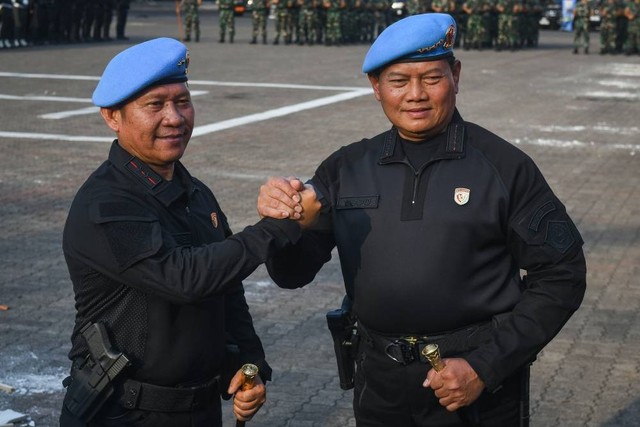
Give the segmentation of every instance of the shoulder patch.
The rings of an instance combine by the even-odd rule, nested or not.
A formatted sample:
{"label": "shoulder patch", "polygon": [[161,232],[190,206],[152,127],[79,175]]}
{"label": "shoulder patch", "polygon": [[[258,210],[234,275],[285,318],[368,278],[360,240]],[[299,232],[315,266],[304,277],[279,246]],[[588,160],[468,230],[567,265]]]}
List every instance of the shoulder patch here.
{"label": "shoulder patch", "polygon": [[548,221],[547,226],[545,241],[548,245],[558,250],[559,252],[564,253],[575,244],[576,240],[571,231],[568,221]]}
{"label": "shoulder patch", "polygon": [[538,231],[541,222],[544,217],[548,214],[556,210],[556,207],[552,201],[548,201],[537,209],[535,213],[532,216],[528,226],[529,230],[536,232]]}

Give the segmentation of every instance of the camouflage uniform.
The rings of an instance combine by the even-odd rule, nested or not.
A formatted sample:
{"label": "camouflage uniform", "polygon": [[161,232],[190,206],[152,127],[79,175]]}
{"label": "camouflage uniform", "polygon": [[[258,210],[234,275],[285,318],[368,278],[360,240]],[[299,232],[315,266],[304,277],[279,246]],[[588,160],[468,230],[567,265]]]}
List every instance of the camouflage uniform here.
{"label": "camouflage uniform", "polygon": [[464,45],[465,49],[473,48],[481,50],[488,36],[488,32],[487,23],[484,15],[489,12],[490,4],[485,0],[467,0],[464,4],[464,11],[468,14],[466,39]]}
{"label": "camouflage uniform", "polygon": [[291,26],[290,23],[291,18],[290,9],[291,9],[293,0],[276,0],[276,21],[275,19],[276,33],[275,38],[273,44],[278,45],[281,35],[286,44],[291,44],[291,35],[289,32]]}
{"label": "camouflage uniform", "polygon": [[606,0],[600,7],[601,24],[600,29],[601,54],[612,53],[616,53],[616,26],[618,6],[615,0]]}
{"label": "camouflage uniform", "polygon": [[515,27],[514,13],[518,5],[517,0],[498,0],[497,9],[499,13],[498,20],[498,35],[496,49],[499,50],[508,48],[511,49],[515,49],[517,41],[517,30]]}
{"label": "camouflage uniform", "polygon": [[202,2],[202,0],[182,0],[181,4],[182,6],[182,15],[183,13],[185,32],[184,41],[191,41],[191,34],[193,29],[195,35],[195,40],[197,43],[200,39],[200,27],[199,12],[198,7]]}
{"label": "camouflage uniform", "polygon": [[269,4],[268,0],[254,0],[252,8],[252,22],[253,26],[252,35],[252,39],[251,44],[256,44],[258,36],[262,37],[263,44],[266,44],[267,37],[267,33],[266,24],[268,16],[269,10]]}
{"label": "camouflage uniform", "polygon": [[454,19],[458,28],[454,45],[455,48],[459,45],[461,38],[461,27],[459,18],[460,14],[459,15],[458,7],[455,0],[433,0],[431,4],[431,10],[435,12],[442,13],[447,13],[451,15]]}
{"label": "camouflage uniform", "polygon": [[420,14],[425,12],[424,0],[406,0],[406,4],[405,2],[407,13],[409,15],[413,15]]}
{"label": "camouflage uniform", "polygon": [[219,18],[220,33],[220,37],[219,42],[224,44],[227,31],[229,35],[229,42],[232,43],[234,42],[235,29],[235,17],[233,8],[234,4],[233,0],[218,0]]}
{"label": "camouflage uniform", "polygon": [[297,0],[300,7],[299,21],[298,30],[300,33],[297,37],[299,45],[306,43],[310,45],[315,44],[317,37],[316,31],[317,25],[317,15],[316,0]]}
{"label": "camouflage uniform", "polygon": [[640,54],[640,0],[627,2],[624,13],[628,21],[628,29],[627,38],[623,48],[626,55],[631,55],[634,53]]}
{"label": "camouflage uniform", "polygon": [[589,18],[591,14],[591,8],[587,0],[581,1],[576,4],[573,15],[574,46],[573,54],[577,54],[580,47],[583,47],[585,54],[587,54],[590,41],[589,32]]}
{"label": "camouflage uniform", "polygon": [[345,4],[344,0],[324,0],[324,5],[327,10],[327,17],[325,37],[325,45],[339,45],[342,39],[341,24],[341,18]]}
{"label": "camouflage uniform", "polygon": [[359,40],[359,36],[361,27],[360,22],[361,0],[345,0],[346,8],[342,14],[342,41],[345,43],[357,43]]}

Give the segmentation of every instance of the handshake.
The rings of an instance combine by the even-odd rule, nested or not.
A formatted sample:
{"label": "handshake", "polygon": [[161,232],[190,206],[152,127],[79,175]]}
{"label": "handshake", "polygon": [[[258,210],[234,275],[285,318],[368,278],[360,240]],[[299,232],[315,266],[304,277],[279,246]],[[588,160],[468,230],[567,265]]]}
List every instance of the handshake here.
{"label": "handshake", "polygon": [[312,185],[306,184],[294,177],[270,177],[261,187],[257,202],[257,211],[261,217],[269,217],[277,219],[283,219],[287,218],[298,221],[303,230],[309,228],[317,221],[321,205],[316,193]]}

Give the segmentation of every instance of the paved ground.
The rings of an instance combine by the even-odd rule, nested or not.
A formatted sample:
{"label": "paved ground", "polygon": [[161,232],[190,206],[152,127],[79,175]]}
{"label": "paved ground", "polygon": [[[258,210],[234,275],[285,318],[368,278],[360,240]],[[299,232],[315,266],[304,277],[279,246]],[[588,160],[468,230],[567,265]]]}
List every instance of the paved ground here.
{"label": "paved ground", "polygon": [[[457,52],[464,65],[458,105],[466,119],[486,126],[515,143],[535,159],[560,197],[564,200],[584,237],[589,269],[589,285],[584,305],[534,363],[532,386],[532,426],[640,426],[640,206],[640,63],[637,58],[570,54],[571,34],[543,31],[539,49],[520,52]],[[97,114],[78,111],[92,106],[88,99],[107,60],[129,44],[115,42],[0,51],[0,303],[11,307],[0,313],[0,381],[18,389],[11,395],[0,393],[0,410],[9,408],[30,414],[37,426],[55,426],[62,395],[60,382],[68,368],[69,335],[73,322],[73,295],[59,245],[65,215],[76,189],[107,154],[111,136]],[[318,162],[339,146],[379,132],[388,126],[359,69],[367,46],[315,47],[249,45],[250,18],[238,18],[236,44],[217,44],[216,11],[207,7],[202,14],[203,40],[191,46],[191,88],[196,91],[197,129],[184,161],[190,170],[213,188],[237,231],[257,220],[254,205],[259,185],[267,176],[281,174],[311,175]],[[324,312],[338,306],[342,294],[339,267],[333,260],[307,289],[287,292],[275,287],[261,268],[245,282],[255,322],[275,372],[268,403],[250,426],[330,427],[354,425],[349,394],[339,390],[329,334],[324,325]],[[128,32],[132,43],[156,36],[178,36],[175,18],[165,5],[136,3],[131,11]],[[225,422],[232,426],[232,416],[227,407]],[[598,49],[594,36],[591,51]]]}

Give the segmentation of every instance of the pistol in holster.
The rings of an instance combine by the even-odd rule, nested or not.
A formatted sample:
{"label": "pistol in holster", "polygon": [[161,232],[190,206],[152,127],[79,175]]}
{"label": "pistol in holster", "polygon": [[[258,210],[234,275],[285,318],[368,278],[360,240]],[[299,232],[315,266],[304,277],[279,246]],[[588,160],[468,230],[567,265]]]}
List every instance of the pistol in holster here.
{"label": "pistol in holster", "polygon": [[355,367],[355,354],[357,350],[358,336],[356,328],[356,318],[351,312],[351,300],[346,296],[340,309],[330,311],[326,314],[328,327],[332,335],[338,368],[338,371],[341,389],[348,390],[354,387]]}
{"label": "pistol in holster", "polygon": [[125,368],[130,365],[130,360],[122,353],[115,350],[111,344],[105,326],[101,323],[89,323],[80,332],[88,346],[90,353],[81,365],[72,369],[71,376],[66,378],[63,383],[67,390],[64,400],[65,408],[76,417],[86,422],[90,421],[113,393],[113,380],[122,373]]}

